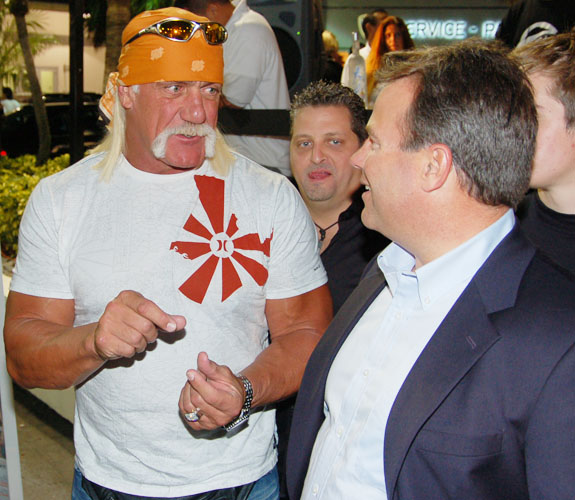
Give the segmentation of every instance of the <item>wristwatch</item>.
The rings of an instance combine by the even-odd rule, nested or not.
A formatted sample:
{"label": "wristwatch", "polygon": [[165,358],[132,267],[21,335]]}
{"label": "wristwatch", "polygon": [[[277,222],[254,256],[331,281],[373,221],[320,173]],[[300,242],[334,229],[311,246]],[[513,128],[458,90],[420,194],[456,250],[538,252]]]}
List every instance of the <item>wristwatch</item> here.
{"label": "wristwatch", "polygon": [[228,432],[234,429],[249,419],[250,412],[253,399],[253,390],[252,385],[248,378],[241,374],[237,377],[241,379],[244,386],[245,392],[245,397],[243,405],[241,410],[238,416],[230,422],[222,427]]}

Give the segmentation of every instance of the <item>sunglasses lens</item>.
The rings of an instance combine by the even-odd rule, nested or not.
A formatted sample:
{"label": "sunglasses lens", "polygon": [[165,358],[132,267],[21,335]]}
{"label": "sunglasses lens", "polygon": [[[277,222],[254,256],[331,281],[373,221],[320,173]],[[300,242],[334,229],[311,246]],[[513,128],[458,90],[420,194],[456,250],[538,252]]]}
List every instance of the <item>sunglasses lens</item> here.
{"label": "sunglasses lens", "polygon": [[224,43],[227,38],[227,31],[224,26],[216,22],[198,22],[181,19],[167,20],[161,21],[142,30],[124,44],[126,45],[132,42],[141,36],[147,34],[157,34],[165,38],[172,40],[185,42],[191,39],[196,30],[201,29],[208,44],[217,45]]}
{"label": "sunglasses lens", "polygon": [[227,37],[227,31],[224,26],[218,23],[205,23],[204,27],[204,31],[206,40],[209,44],[220,44],[226,41]]}
{"label": "sunglasses lens", "polygon": [[189,22],[184,20],[180,21],[175,20],[166,22],[158,26],[158,32],[163,36],[172,40],[185,41],[189,39],[191,35],[193,27]]}

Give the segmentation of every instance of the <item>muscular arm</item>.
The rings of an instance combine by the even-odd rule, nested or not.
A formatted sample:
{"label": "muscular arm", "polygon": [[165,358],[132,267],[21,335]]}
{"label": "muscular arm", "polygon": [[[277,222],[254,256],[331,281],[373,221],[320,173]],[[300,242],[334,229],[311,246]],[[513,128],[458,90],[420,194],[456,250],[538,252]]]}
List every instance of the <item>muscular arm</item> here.
{"label": "muscular arm", "polygon": [[332,303],[327,284],[307,293],[288,299],[268,300],[266,304],[266,314],[272,342],[256,359],[253,363],[241,372],[252,381],[254,392],[253,406],[259,406],[286,398],[297,392],[309,357],[332,319]]}
{"label": "muscular arm", "polygon": [[73,328],[74,310],[74,301],[70,300],[43,298],[12,292],[8,295],[4,335],[6,348],[8,370],[13,379],[19,384],[25,387],[65,388],[80,382],[100,367],[104,362],[96,353],[93,347],[93,338],[94,324],[78,328]]}
{"label": "muscular arm", "polygon": [[8,371],[15,381],[22,386],[60,389],[79,384],[103,365],[107,360],[133,356],[137,352],[142,352],[148,344],[156,339],[158,326],[170,332],[183,328],[186,320],[180,316],[171,316],[162,311],[152,302],[133,291],[124,291],[108,304],[104,313],[98,322],[74,328],[74,301],[39,297],[13,292],[8,296],[4,334]]}

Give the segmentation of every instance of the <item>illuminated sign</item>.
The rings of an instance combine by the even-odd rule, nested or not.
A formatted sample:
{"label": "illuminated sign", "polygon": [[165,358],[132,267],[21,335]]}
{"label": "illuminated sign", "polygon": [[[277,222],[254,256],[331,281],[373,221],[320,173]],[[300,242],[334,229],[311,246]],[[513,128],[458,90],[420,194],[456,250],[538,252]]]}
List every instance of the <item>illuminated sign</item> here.
{"label": "illuminated sign", "polygon": [[413,40],[462,40],[469,37],[476,36],[486,39],[494,39],[500,20],[494,21],[488,20],[484,21],[479,24],[470,24],[464,20],[411,19],[413,20],[406,20],[407,27]]}

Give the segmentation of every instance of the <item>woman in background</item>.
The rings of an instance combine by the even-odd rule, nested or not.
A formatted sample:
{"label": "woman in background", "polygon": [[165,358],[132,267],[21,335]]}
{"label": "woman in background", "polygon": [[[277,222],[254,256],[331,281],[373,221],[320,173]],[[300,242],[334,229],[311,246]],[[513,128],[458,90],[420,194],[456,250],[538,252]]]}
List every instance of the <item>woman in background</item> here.
{"label": "woman in background", "polygon": [[389,52],[412,49],[415,45],[410,35],[407,27],[404,21],[400,17],[394,16],[387,16],[379,25],[375,34],[371,45],[372,49],[366,61],[367,84],[368,90],[368,107],[372,108],[378,93],[373,91],[376,83],[375,78],[376,71],[381,67],[383,55]]}

